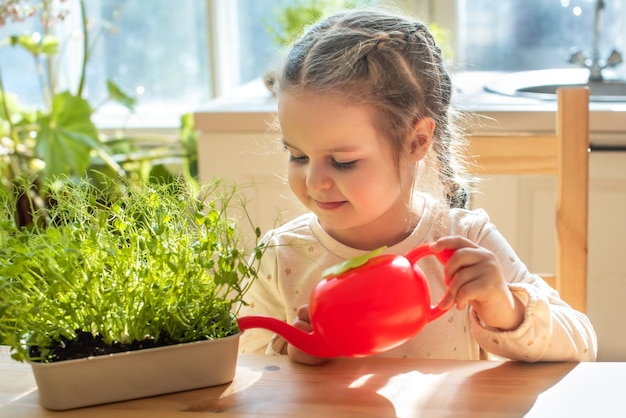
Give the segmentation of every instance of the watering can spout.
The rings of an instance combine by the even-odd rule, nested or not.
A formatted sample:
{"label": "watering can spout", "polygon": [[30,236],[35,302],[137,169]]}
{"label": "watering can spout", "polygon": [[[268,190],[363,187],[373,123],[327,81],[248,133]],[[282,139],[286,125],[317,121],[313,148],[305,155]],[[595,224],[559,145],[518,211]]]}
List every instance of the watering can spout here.
{"label": "watering can spout", "polygon": [[314,356],[324,358],[330,358],[336,356],[322,339],[314,332],[308,333],[293,326],[285,322],[272,317],[260,315],[251,315],[238,318],[238,325],[241,332],[254,328],[262,328],[274,332],[283,338],[290,344]]}

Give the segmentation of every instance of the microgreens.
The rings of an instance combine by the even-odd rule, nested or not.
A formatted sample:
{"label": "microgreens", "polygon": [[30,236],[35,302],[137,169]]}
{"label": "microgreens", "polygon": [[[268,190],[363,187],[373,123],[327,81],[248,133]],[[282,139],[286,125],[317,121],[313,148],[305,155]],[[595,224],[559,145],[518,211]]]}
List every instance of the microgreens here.
{"label": "microgreens", "polygon": [[[256,274],[256,269],[263,250],[263,244],[256,244],[248,251],[244,247],[236,218],[250,221],[236,186],[226,186],[220,180],[208,185],[199,197],[183,183],[156,185],[126,185],[123,193],[112,198],[84,180],[77,183],[58,180],[49,187],[50,196],[55,202],[47,212],[36,212],[32,228],[18,228],[11,214],[16,210],[7,206],[11,200],[0,188],[0,206],[6,215],[0,221],[0,343],[10,345],[15,360],[53,361],[47,349],[53,341],[76,339],[77,330],[89,332],[100,337],[107,343],[128,343],[148,338],[158,341],[163,338],[176,343],[221,338],[239,332],[234,314]],[[32,358],[31,346],[37,348],[42,358]],[[259,229],[255,227],[257,242],[260,235]]]}

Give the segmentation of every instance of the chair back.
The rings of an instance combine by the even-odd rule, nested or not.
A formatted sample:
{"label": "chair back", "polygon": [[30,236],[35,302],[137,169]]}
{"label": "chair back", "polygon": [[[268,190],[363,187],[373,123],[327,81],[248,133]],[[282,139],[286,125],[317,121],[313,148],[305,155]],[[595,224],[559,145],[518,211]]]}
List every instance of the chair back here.
{"label": "chair back", "polygon": [[539,174],[550,174],[556,176],[557,194],[555,213],[556,240],[557,244],[556,253],[555,273],[540,275],[558,291],[562,299],[581,312],[586,312],[587,291],[588,214],[589,150],[589,90],[584,87],[560,88],[557,92],[557,115],[554,133],[538,135],[531,134],[489,135],[474,135],[469,138],[470,142],[469,153],[474,158],[476,175],[487,174],[509,174],[516,175]]}

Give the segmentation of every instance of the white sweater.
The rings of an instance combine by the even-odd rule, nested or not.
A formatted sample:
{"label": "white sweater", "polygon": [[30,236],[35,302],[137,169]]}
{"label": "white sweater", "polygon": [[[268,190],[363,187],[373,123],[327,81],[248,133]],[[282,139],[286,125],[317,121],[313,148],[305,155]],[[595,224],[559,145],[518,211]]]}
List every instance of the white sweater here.
{"label": "white sweater", "polygon": [[[420,244],[434,241],[443,236],[460,235],[493,252],[500,262],[502,270],[514,294],[526,307],[524,322],[516,330],[500,331],[484,327],[471,307],[459,312],[455,307],[427,325],[410,341],[379,355],[387,357],[434,358],[447,359],[480,359],[480,346],[489,353],[506,358],[531,362],[540,361],[594,361],[597,353],[597,341],[594,329],[585,315],[573,309],[560,299],[558,293],[539,277],[529,272],[483,210],[467,210],[453,209],[446,213],[437,215],[433,203],[428,200],[419,223],[409,237],[397,244],[386,249],[386,253],[402,255]],[[320,227],[315,216],[309,212],[267,233],[265,237],[268,247],[262,259],[258,278],[253,284],[245,298],[249,306],[240,308],[239,315],[268,315],[291,323],[295,318],[298,307],[308,303],[310,293],[321,278],[322,271],[331,266],[364,253],[337,242]],[[240,349],[241,353],[284,353],[285,341],[265,329],[249,329],[241,336]],[[445,290],[442,265],[433,257],[427,257],[417,262],[428,280],[433,301],[439,301]]]}

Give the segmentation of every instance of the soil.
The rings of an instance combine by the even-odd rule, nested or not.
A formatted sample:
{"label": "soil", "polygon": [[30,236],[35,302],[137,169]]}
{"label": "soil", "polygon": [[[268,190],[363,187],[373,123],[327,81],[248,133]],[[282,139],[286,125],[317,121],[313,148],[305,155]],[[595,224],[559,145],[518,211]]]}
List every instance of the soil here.
{"label": "soil", "polygon": [[[64,337],[59,341],[55,341],[48,349],[52,352],[51,361],[54,362],[109,354],[164,346],[176,344],[177,342],[167,336],[156,341],[152,338],[147,338],[143,340],[126,344],[126,343],[115,342],[111,345],[104,342],[101,336],[80,330],[76,330],[77,338],[70,340]],[[31,347],[30,352],[31,357],[36,358],[41,355],[40,347]]]}

